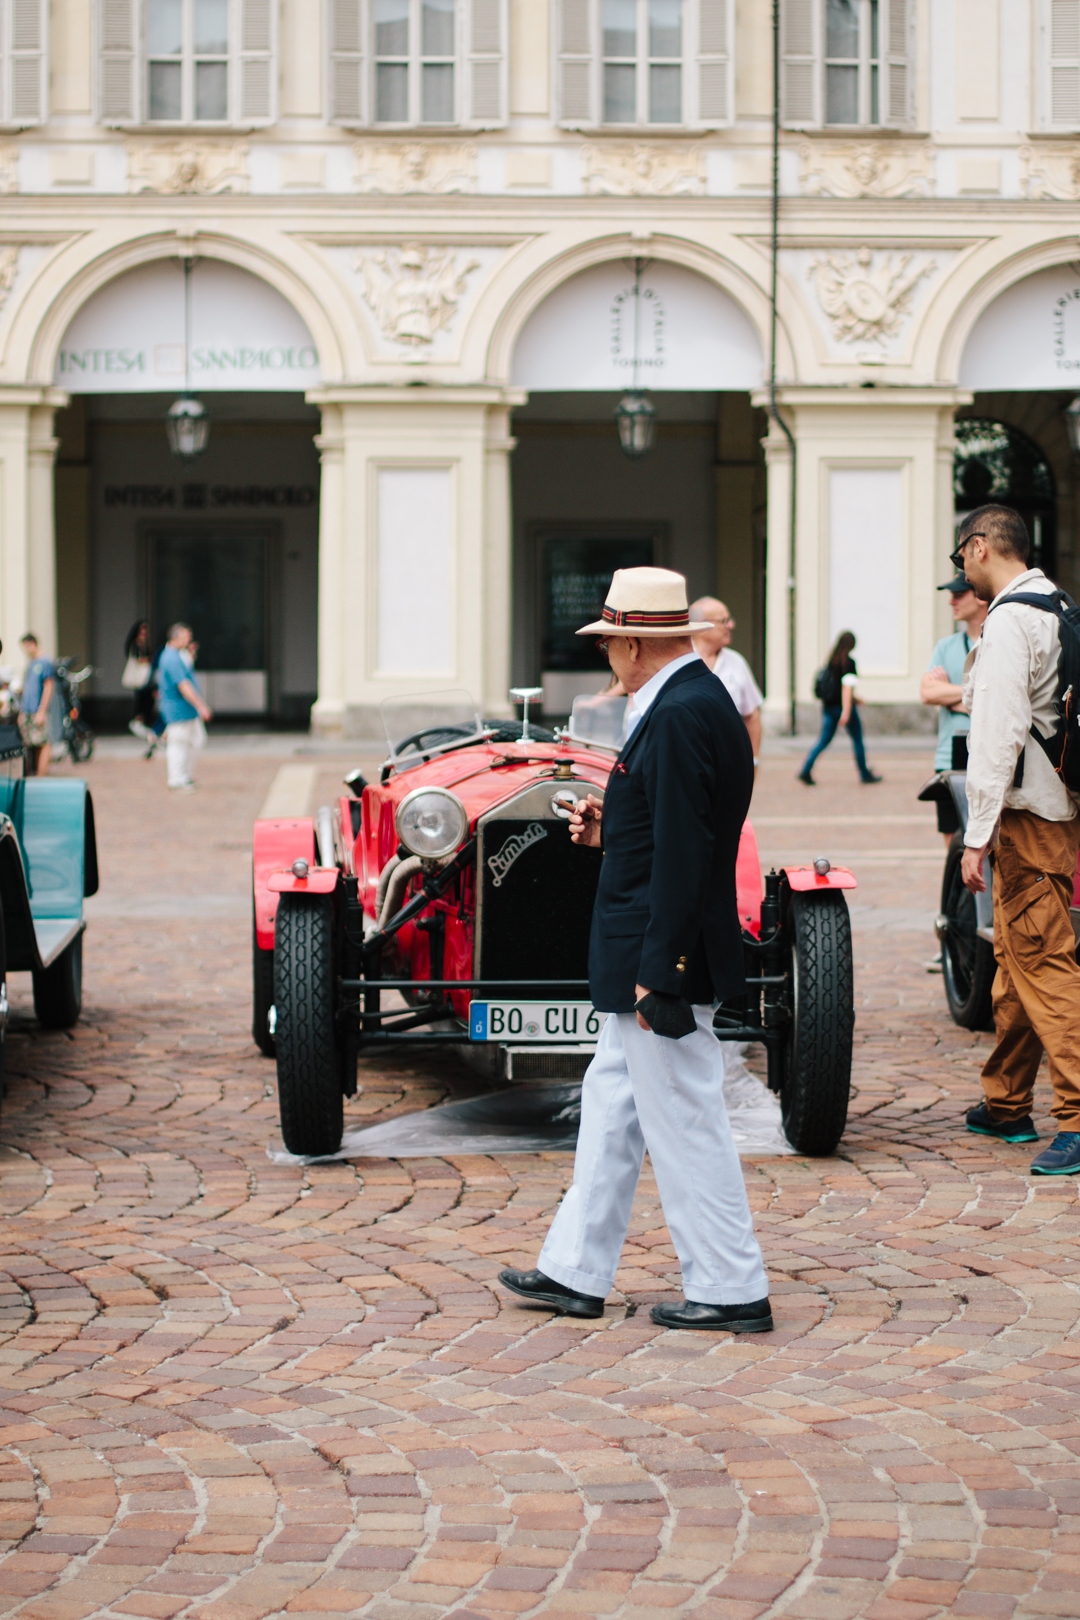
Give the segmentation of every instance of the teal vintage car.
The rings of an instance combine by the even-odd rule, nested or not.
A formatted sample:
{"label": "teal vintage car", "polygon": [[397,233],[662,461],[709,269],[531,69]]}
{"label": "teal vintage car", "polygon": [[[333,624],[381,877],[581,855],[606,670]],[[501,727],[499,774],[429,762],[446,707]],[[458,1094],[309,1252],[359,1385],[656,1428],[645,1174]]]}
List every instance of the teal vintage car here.
{"label": "teal vintage car", "polygon": [[23,745],[16,726],[0,724],[0,1085],[3,1077],[3,1044],[8,1015],[7,979],[10,972],[29,971],[32,975],[35,1014],[44,1028],[65,1029],[75,1024],[81,1013],[83,909],[84,898],[97,892],[99,879],[92,798],[83,779],[23,777]]}

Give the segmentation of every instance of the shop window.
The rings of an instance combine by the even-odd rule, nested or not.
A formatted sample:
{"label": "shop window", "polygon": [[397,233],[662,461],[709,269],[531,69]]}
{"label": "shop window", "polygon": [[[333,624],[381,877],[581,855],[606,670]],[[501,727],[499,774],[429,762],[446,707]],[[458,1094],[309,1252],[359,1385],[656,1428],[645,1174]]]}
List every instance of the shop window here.
{"label": "shop window", "polygon": [[507,0],[328,0],[327,34],[329,45],[327,101],[332,122],[396,129],[418,127],[494,128],[506,122],[506,72]]}
{"label": "shop window", "polygon": [[179,126],[208,125],[250,127],[272,123],[276,115],[276,0],[99,0],[99,115],[103,123]]}
{"label": "shop window", "polygon": [[782,118],[787,127],[906,127],[912,122],[911,41],[914,0],[782,0]]}
{"label": "shop window", "polygon": [[47,109],[47,13],[45,0],[0,0],[0,125],[10,128],[27,127],[44,121]]}
{"label": "shop window", "polygon": [[1046,128],[1076,130],[1080,125],[1080,0],[1043,0],[1043,14],[1041,21],[1043,68],[1043,123]]}
{"label": "shop window", "polygon": [[559,108],[562,125],[573,128],[602,126],[634,128],[715,127],[729,123],[733,101],[731,31],[734,7],[732,0],[559,0]]}
{"label": "shop window", "polygon": [[964,418],[955,422],[954,499],[957,523],[969,512],[991,502],[1015,509],[1024,519],[1032,544],[1031,563],[1053,576],[1056,568],[1056,487],[1052,469],[1040,446],[1021,430],[1003,422],[982,418]]}

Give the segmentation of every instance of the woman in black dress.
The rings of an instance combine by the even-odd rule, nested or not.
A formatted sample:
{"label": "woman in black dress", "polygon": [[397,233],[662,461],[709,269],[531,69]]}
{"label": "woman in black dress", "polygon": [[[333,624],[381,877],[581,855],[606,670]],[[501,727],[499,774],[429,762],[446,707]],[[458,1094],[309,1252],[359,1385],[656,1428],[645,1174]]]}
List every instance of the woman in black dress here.
{"label": "woman in black dress", "polygon": [[819,756],[831,743],[840,724],[845,725],[851,738],[856,764],[863,783],[878,783],[883,779],[871,771],[867,763],[855,689],[857,682],[857,669],[851,654],[856,644],[853,632],[845,631],[839,636],[826,664],[815,680],[815,694],[822,704],[822,723],[820,736],[803,763],[798,779],[808,785],[816,785],[812,776],[812,768]]}
{"label": "woman in black dress", "polygon": [[[162,729],[157,712],[157,689],[154,677],[156,662],[151,652],[149,625],[146,620],[138,620],[130,629],[124,645],[125,665],[123,683],[133,692],[134,714],[128,729],[148,746],[147,758],[157,745]],[[137,678],[142,684],[133,684]]]}

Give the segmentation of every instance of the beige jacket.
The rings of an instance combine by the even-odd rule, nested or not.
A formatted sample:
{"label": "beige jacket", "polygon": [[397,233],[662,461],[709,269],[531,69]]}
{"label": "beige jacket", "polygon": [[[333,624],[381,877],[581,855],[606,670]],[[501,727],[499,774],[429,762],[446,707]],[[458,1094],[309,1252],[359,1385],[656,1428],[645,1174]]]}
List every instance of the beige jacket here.
{"label": "beige jacket", "polygon": [[[1048,737],[1058,724],[1053,704],[1057,689],[1059,634],[1056,616],[1028,606],[998,607],[1003,598],[1015,592],[1050,593],[1056,588],[1040,569],[1031,569],[1020,575],[994,599],[979,641],[965,669],[965,704],[971,714],[966,781],[969,815],[964,844],[980,849],[992,841],[1002,808],[1025,810],[1050,821],[1069,821],[1077,815],[1077,805],[1028,730],[1033,720],[1043,735]],[[1021,749],[1026,753],[1021,787],[1012,785]]]}

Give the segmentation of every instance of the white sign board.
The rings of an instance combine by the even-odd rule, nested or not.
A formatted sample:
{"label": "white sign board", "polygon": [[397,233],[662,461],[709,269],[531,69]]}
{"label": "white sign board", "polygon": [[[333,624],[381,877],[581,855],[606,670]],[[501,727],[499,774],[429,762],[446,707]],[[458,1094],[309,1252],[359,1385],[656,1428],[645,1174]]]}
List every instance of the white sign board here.
{"label": "white sign board", "polygon": [[635,275],[628,263],[618,260],[581,272],[556,289],[532,314],[517,340],[512,370],[513,383],[535,390],[624,390],[634,382],[635,333],[638,386],[651,390],[749,390],[763,381],[763,351],[749,318],[735,301],[719,287],[685,268],[661,261],[648,265],[641,281],[640,297],[635,295]]}
{"label": "white sign board", "polygon": [[1075,387],[1080,391],[1080,276],[1074,266],[1061,266],[1042,271],[1020,281],[999,296],[979,317],[969,336],[961,358],[959,385],[980,390],[1059,390]]}
{"label": "white sign board", "polygon": [[904,674],[904,550],[902,536],[903,490],[900,468],[831,468],[829,474],[829,570],[830,646],[845,629],[856,635],[855,660],[862,674]]}
{"label": "white sign board", "polygon": [[[184,275],[178,260],[159,260],[115,279],[88,300],[69,325],[58,353],[55,382],[71,393],[181,392],[185,380]],[[309,331],[293,307],[265,281],[220,260],[201,259],[194,264],[190,279],[191,327],[190,383],[193,391],[301,391],[319,382],[319,359]]]}

